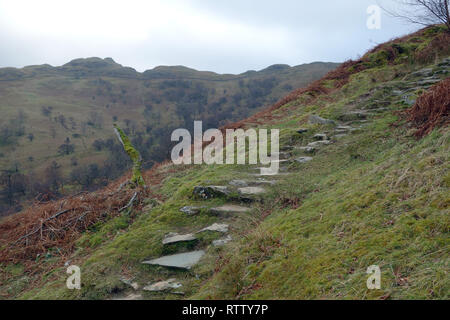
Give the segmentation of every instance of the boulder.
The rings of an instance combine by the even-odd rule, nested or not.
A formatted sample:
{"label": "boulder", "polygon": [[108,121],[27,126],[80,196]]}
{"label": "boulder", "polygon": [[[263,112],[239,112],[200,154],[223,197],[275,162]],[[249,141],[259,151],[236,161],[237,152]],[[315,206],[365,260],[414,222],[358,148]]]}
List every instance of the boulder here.
{"label": "boulder", "polygon": [[227,196],[231,193],[230,192],[226,186],[196,186],[193,191],[194,196],[195,196],[202,199],[208,199]]}

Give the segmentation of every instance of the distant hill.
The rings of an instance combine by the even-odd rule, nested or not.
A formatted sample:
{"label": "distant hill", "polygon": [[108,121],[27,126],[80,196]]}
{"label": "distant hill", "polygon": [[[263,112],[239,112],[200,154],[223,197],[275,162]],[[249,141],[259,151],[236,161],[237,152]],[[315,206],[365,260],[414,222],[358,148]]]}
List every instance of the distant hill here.
{"label": "distant hill", "polygon": [[[147,167],[166,158],[170,144],[170,133],[177,128],[191,128],[194,120],[204,120],[204,127],[216,127],[245,118],[274,103],[294,89],[306,86],[335,68],[339,64],[319,62],[292,67],[285,65],[274,65],[260,71],[250,71],[237,75],[199,71],[182,66],[161,66],[141,73],[131,68],[122,66],[110,58],[89,58],[74,60],[57,68],[49,65],[28,66],[21,69],[11,68],[0,69],[0,167],[4,173],[20,173],[39,183],[26,183],[25,194],[69,192],[73,189],[90,188],[100,185],[124,172],[128,165],[113,135],[112,125],[115,121],[128,133],[143,156]],[[0,201],[0,207],[7,208],[17,206],[18,202]]]}

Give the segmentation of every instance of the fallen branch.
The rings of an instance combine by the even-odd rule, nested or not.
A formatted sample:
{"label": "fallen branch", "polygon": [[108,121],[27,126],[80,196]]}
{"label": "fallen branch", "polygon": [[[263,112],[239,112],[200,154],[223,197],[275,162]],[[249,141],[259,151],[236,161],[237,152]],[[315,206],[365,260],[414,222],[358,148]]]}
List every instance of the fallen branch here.
{"label": "fallen branch", "polygon": [[133,203],[137,196],[137,192],[135,192],[129,202],[126,206],[120,209],[119,208],[119,212],[121,212],[128,208],[132,206]]}
{"label": "fallen branch", "polygon": [[41,225],[40,227],[29,233],[21,237],[13,243],[12,242],[12,246],[24,239],[25,239],[35,234],[40,231],[45,223],[62,215],[68,212],[74,210],[72,209],[68,209],[59,212],[52,216],[44,220],[42,220]]}

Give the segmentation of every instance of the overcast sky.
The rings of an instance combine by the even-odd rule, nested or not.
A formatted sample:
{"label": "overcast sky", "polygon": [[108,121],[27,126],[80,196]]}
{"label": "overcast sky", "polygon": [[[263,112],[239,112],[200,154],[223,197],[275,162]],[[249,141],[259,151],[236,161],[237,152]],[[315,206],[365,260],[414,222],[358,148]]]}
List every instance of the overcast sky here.
{"label": "overcast sky", "polygon": [[0,0],[0,67],[18,67],[45,63],[58,66],[80,57],[111,57],[118,63],[143,71],[159,65],[183,65],[200,70],[207,70],[223,73],[240,73],[249,70],[258,70],[277,63],[294,65],[316,61],[341,62],[350,58],[355,58],[377,44],[417,29],[382,13],[380,30],[369,30],[366,25],[368,7],[378,2],[375,0],[195,0]]}

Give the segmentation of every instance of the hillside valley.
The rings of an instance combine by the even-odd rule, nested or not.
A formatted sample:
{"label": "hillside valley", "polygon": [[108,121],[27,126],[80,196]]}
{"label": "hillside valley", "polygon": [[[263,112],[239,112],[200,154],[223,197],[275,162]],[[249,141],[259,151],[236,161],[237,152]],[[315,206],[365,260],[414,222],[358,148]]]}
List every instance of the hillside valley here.
{"label": "hillside valley", "polygon": [[20,210],[27,201],[35,198],[47,200],[84,190],[92,190],[123,174],[129,166],[127,159],[113,133],[112,124],[117,122],[132,138],[133,144],[137,147],[144,159],[144,167],[149,168],[155,163],[166,159],[171,146],[170,135],[175,128],[192,128],[194,120],[202,120],[205,127],[215,128],[247,117],[276,102],[295,88],[303,87],[318,79],[338,65],[334,63],[313,63],[292,67],[285,65],[274,65],[260,71],[250,71],[237,75],[198,71],[181,66],[162,66],[140,73],[131,68],[122,66],[110,58],[89,58],[74,60],[60,67],[53,67],[49,65],[29,66],[21,69],[9,68],[0,69],[0,166],[0,213],[7,214]]}

